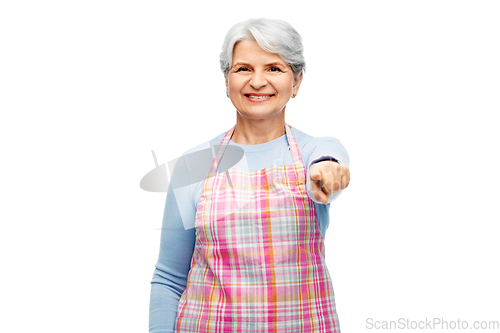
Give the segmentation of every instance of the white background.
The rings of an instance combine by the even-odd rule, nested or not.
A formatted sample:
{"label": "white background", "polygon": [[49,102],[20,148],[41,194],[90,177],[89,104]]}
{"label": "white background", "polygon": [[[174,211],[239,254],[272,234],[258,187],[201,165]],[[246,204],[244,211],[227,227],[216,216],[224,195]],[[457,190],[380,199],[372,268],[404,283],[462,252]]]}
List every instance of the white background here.
{"label": "white background", "polygon": [[313,136],[332,136],[340,139],[350,154],[352,181],[345,193],[331,204],[331,225],[326,234],[327,261],[335,289],[342,332],[367,332],[367,318],[379,321],[406,318],[416,321],[437,317],[449,321],[500,320],[499,223],[498,195],[500,83],[500,4],[496,1],[290,1],[216,2],[100,1],[4,1],[0,6],[0,132],[2,145],[1,182],[2,197],[0,245],[2,268],[0,295],[2,306],[1,332],[147,332],[150,284],[158,254],[165,193],[144,192],[139,186],[140,178],[154,167],[151,150],[155,149],[160,165],[230,128],[235,122],[235,110],[226,95],[218,58],[225,33],[235,22],[254,17],[278,18],[290,22],[303,37],[307,69],[298,97],[287,105],[286,122]]}

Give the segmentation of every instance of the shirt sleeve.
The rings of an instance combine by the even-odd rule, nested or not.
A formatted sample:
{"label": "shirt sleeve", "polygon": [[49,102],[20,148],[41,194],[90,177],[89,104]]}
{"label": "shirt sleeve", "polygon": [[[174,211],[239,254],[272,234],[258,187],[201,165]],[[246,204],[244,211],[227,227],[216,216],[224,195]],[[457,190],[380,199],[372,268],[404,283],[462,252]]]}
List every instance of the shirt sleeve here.
{"label": "shirt sleeve", "polygon": [[[159,255],[155,268],[151,284],[149,315],[149,333],[174,333],[179,299],[186,288],[196,237],[194,228],[186,229],[181,216],[190,216],[194,218],[196,213],[189,197],[191,191],[186,191],[188,197],[176,196],[170,183],[166,199],[162,224]],[[176,165],[172,178],[176,177],[178,169]]]}
{"label": "shirt sleeve", "polygon": [[[315,163],[333,158],[340,164],[345,165],[349,167],[350,163],[349,156],[345,148],[338,139],[331,137],[319,137],[312,140],[310,144],[313,144],[307,165],[307,180],[306,184],[309,197],[315,202],[322,204],[321,202],[315,199],[312,189],[309,174],[310,166]],[[331,195],[327,204],[338,198],[344,190],[338,192]]]}

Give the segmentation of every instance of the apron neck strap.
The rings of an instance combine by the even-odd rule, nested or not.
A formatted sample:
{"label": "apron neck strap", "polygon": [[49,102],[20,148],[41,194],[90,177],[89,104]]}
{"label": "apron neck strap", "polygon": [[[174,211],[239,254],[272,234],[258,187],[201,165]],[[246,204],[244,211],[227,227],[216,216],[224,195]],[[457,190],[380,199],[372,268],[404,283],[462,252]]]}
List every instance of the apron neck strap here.
{"label": "apron neck strap", "polygon": [[[298,146],[294,137],[291,130],[291,126],[285,122],[286,137],[292,157],[294,164],[301,163],[303,164]],[[232,128],[227,131],[222,140],[217,150],[213,161],[211,171],[210,169],[210,174],[213,175],[215,165],[215,169],[220,161],[224,153],[226,146],[228,145],[234,131],[236,124]]]}

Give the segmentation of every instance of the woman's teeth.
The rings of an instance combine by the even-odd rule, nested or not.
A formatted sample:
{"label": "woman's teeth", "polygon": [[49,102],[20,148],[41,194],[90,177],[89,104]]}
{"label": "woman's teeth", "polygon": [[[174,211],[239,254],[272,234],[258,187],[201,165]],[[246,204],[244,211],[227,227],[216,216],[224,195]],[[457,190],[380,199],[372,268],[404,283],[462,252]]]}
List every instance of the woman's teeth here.
{"label": "woman's teeth", "polygon": [[267,98],[272,96],[273,95],[258,96],[248,95],[249,98],[257,98],[255,99],[263,98]]}

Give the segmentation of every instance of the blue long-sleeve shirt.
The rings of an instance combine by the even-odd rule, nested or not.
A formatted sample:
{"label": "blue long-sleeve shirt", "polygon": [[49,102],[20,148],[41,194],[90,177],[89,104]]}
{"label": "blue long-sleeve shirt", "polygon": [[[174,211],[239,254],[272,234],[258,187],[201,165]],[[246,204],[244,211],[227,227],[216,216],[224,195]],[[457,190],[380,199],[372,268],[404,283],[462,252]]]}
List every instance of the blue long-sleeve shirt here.
{"label": "blue long-sleeve shirt", "polygon": [[[162,225],[159,256],[155,268],[151,285],[149,320],[149,333],[175,333],[175,322],[179,300],[187,285],[187,281],[196,239],[195,227],[195,220],[196,212],[203,188],[203,182],[198,175],[205,173],[207,165],[200,166],[198,159],[187,159],[179,158],[175,166],[166,199]],[[338,139],[330,137],[321,137],[315,138],[302,132],[293,126],[291,130],[298,145],[302,160],[307,170],[307,177],[306,184],[309,196],[315,203],[315,209],[320,231],[324,239],[329,223],[329,204],[343,192],[341,191],[331,195],[327,204],[323,204],[314,198],[309,178],[309,168],[314,163],[333,157],[341,164],[349,166],[349,155]],[[243,158],[233,167],[250,171],[260,170],[274,164],[292,164],[293,160],[287,142],[286,133],[280,137],[262,144],[252,145],[241,145],[229,140],[229,145],[234,145],[244,150]],[[223,132],[210,141],[186,151],[183,156],[209,148],[212,148],[212,159],[215,151],[214,146],[219,145],[226,132]],[[184,186],[178,184],[189,184]]]}

